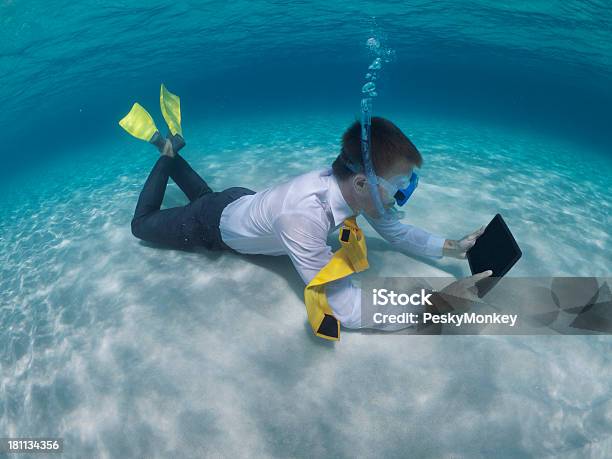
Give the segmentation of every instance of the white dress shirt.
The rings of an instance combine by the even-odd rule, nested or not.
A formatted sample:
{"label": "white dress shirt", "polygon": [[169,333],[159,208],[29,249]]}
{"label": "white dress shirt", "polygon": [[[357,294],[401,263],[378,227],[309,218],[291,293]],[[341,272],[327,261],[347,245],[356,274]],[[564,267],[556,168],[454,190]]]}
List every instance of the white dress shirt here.
{"label": "white dress shirt", "polygon": [[[345,201],[331,168],[308,172],[279,185],[272,186],[256,194],[244,196],[231,203],[223,210],[220,221],[220,230],[223,241],[237,252],[247,254],[288,255],[306,286],[332,258],[333,252],[327,241],[328,235],[339,228],[345,219],[356,214]],[[378,233],[398,250],[405,253],[441,258],[445,239],[416,227],[404,224],[397,220],[372,219],[366,216],[367,220]],[[355,286],[349,276],[329,283],[326,288],[328,302],[336,317],[344,327],[357,328],[361,327],[361,289]]]}

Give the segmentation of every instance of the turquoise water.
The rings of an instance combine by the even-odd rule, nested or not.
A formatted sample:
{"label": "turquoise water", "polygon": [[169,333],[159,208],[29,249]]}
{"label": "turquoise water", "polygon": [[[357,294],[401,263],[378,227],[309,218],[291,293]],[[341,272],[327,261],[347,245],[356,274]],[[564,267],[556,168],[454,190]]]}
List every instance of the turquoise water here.
{"label": "turquoise water", "polygon": [[[612,12],[605,2],[425,2],[195,3],[45,3],[0,2],[0,123],[8,128],[1,156],[0,215],[0,431],[5,436],[62,436],[67,457],[311,456],[316,454],[415,457],[609,457],[612,451],[611,340],[607,337],[423,337],[346,334],[332,347],[313,339],[305,321],[301,283],[288,258],[164,250],[143,245],[131,236],[129,223],[140,189],[157,154],[151,147],[128,136],[115,123],[139,100],[163,126],[157,102],[160,81],[182,97],[186,157],[214,189],[243,185],[256,190],[330,163],[337,154],[340,135],[358,113],[359,90],[369,60],[364,41],[375,32],[395,50],[395,61],[384,67],[374,110],[398,123],[426,158],[419,188],[408,206],[405,220],[451,238],[462,236],[502,212],[525,253],[511,273],[517,276],[610,276],[611,256],[612,98]],[[393,252],[365,224],[372,272],[380,275],[465,276],[468,266],[458,261],[424,261]],[[187,200],[172,183],[163,205],[181,205]],[[278,331],[262,333],[271,319],[281,324]]]}

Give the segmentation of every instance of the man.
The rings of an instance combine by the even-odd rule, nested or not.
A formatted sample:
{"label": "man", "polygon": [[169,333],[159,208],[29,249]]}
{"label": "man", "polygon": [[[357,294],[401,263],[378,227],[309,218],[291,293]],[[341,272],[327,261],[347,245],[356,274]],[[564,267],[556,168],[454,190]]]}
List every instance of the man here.
{"label": "man", "polygon": [[[120,124],[129,132],[156,145],[161,153],[141,192],[131,225],[133,235],[143,240],[184,249],[201,246],[211,250],[231,250],[245,254],[288,255],[301,278],[307,285],[334,256],[327,240],[329,234],[340,227],[347,218],[363,214],[375,230],[396,249],[404,253],[439,258],[443,256],[463,258],[482,232],[482,228],[459,240],[446,239],[414,226],[403,224],[396,218],[381,218],[371,197],[366,175],[353,171],[350,166],[362,164],[360,141],[360,122],[353,123],[342,136],[342,151],[330,168],[308,172],[285,182],[257,192],[239,186],[215,193],[178,153],[184,144],[179,126],[174,128],[169,121],[171,132],[165,141],[153,125],[145,135],[138,136],[126,126],[131,112]],[[390,184],[411,176],[413,168],[422,166],[422,157],[410,140],[391,121],[373,116],[371,127],[371,147],[374,170]],[[326,284],[325,294],[334,316],[345,327],[358,329],[361,325],[361,293],[348,276]],[[185,206],[160,210],[168,179],[172,178],[191,201]],[[447,293],[460,297],[470,296],[468,290],[478,280],[491,274],[487,272],[450,284]],[[393,205],[393,198],[379,185],[379,191],[387,208]]]}

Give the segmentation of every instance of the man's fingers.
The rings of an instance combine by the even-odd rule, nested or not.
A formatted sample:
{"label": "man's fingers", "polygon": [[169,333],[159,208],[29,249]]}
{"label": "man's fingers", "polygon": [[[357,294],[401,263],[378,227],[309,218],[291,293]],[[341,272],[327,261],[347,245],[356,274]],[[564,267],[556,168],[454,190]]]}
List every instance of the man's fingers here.
{"label": "man's fingers", "polygon": [[484,233],[485,227],[483,226],[473,232],[466,237],[470,239],[475,239]]}
{"label": "man's fingers", "polygon": [[481,227],[472,233],[472,235],[475,239],[476,238],[483,234],[485,230],[485,226],[483,226]]}
{"label": "man's fingers", "polygon": [[469,278],[467,279],[469,279],[475,283],[476,282],[485,278],[489,277],[493,274],[492,270],[488,270],[474,275]]}
{"label": "man's fingers", "polygon": [[485,227],[483,226],[477,230],[465,236],[460,240],[462,241],[471,242],[475,242],[476,239],[484,233],[484,231]]}
{"label": "man's fingers", "polygon": [[475,244],[476,243],[476,239],[465,239],[460,242],[460,245],[459,243],[462,252],[466,252],[472,248]]}

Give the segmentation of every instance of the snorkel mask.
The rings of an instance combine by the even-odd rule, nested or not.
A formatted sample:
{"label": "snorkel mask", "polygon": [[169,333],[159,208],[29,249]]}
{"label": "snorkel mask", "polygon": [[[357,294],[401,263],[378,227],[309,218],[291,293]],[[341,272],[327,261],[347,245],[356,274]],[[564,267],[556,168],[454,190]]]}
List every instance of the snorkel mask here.
{"label": "snorkel mask", "polygon": [[418,186],[418,176],[414,171],[409,178],[402,176],[394,178],[389,181],[381,177],[377,176],[378,184],[381,185],[388,195],[393,197],[398,206],[403,206],[408,200]]}
{"label": "snorkel mask", "polygon": [[[397,176],[387,180],[379,176],[375,176],[377,184],[381,186],[385,191],[386,195],[393,198],[396,205],[401,207],[407,202],[417,187],[419,179],[417,173],[412,172],[410,176]],[[343,156],[341,156],[342,161],[349,169],[355,173],[364,172],[361,167],[350,162]]]}
{"label": "snorkel mask", "polygon": [[371,98],[367,97],[361,100],[361,150],[364,167],[351,163],[343,154],[341,157],[345,165],[355,173],[359,173],[363,172],[366,176],[371,197],[380,217],[385,218],[389,218],[395,216],[402,219],[403,214],[394,207],[385,207],[378,188],[378,184],[384,189],[387,195],[395,200],[395,204],[402,207],[409,199],[414,192],[418,185],[418,175],[413,171],[410,177],[404,176],[398,176],[387,180],[376,175],[371,156]]}

